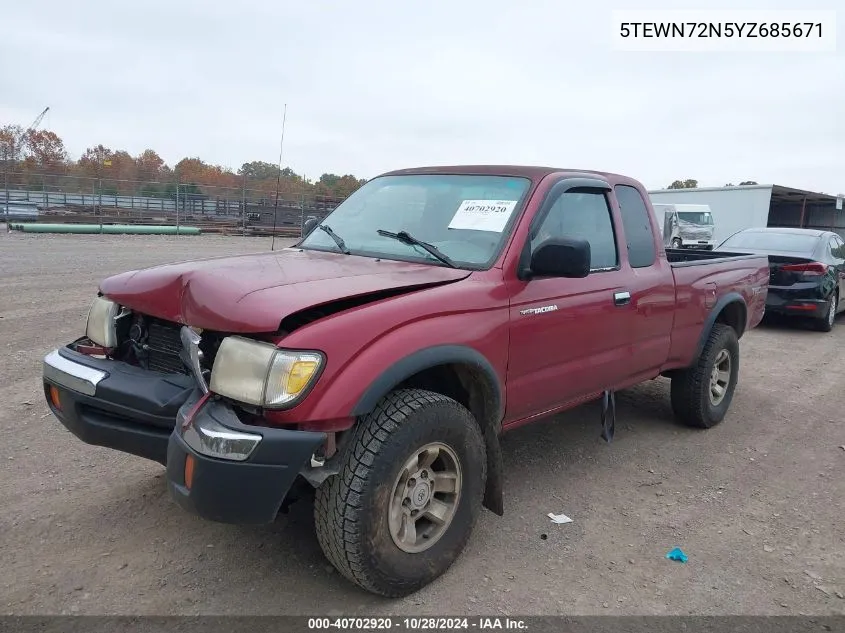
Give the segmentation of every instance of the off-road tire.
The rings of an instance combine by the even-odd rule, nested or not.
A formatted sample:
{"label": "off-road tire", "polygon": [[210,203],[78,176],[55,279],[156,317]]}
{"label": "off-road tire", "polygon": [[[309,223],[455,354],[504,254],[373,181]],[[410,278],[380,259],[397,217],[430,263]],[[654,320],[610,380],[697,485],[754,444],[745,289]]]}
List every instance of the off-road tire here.
{"label": "off-road tire", "polygon": [[815,320],[815,325],[816,329],[822,332],[830,332],[833,328],[835,321],[835,311],[839,298],[838,291],[836,291],[831,298],[831,304],[828,308],[828,310],[834,310],[834,320],[830,320],[830,312],[828,311],[824,317]]}
{"label": "off-road tire", "polygon": [[[318,540],[324,553],[333,566],[347,578],[367,591],[387,597],[402,597],[417,591],[444,573],[458,557],[466,545],[481,509],[486,480],[486,451],[481,429],[469,411],[454,400],[433,392],[416,389],[405,389],[392,392],[381,401],[372,412],[360,420],[341,460],[339,474],[329,478],[316,490],[315,521]],[[414,450],[432,442],[440,442],[452,449],[459,459],[462,476],[461,490],[454,516],[442,536],[428,550],[411,554],[400,549],[393,540],[388,525],[388,509],[396,480],[403,465]]]}
{"label": "off-road tire", "polygon": [[[677,372],[673,375],[671,383],[671,404],[675,416],[686,425],[699,428],[711,428],[722,421],[728,410],[737,384],[739,365],[739,345],[736,331],[728,325],[716,323],[709,334],[700,356],[691,367]],[[722,350],[727,350],[730,360],[730,380],[725,394],[719,405],[713,405],[710,398],[710,379],[712,370],[717,357]]]}

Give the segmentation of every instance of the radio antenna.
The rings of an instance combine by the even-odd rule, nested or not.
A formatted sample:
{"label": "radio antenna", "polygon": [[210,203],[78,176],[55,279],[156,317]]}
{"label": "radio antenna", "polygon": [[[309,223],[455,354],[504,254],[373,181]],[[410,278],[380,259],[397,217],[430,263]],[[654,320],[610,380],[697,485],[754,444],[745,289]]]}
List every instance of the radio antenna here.
{"label": "radio antenna", "polygon": [[284,104],[283,118],[281,134],[280,149],[278,167],[276,188],[275,195],[274,209],[273,228],[271,246],[271,251],[274,251],[274,247],[276,234],[277,216],[282,165],[283,150],[285,130],[287,104]]}

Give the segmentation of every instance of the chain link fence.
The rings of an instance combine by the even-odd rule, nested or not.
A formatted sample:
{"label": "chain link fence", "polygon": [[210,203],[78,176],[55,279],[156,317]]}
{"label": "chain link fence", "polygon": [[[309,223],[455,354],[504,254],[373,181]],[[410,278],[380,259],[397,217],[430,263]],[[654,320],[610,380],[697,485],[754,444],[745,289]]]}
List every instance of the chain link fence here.
{"label": "chain link fence", "polygon": [[275,233],[282,236],[299,236],[306,220],[311,217],[321,220],[339,204],[344,198],[293,190],[283,182],[277,197],[275,183],[270,186],[267,182],[251,183],[244,179],[241,188],[188,184],[173,182],[154,182],[46,174],[4,173],[0,198],[0,221],[20,222],[25,221],[57,223],[187,225],[201,227],[203,231],[247,235]]}

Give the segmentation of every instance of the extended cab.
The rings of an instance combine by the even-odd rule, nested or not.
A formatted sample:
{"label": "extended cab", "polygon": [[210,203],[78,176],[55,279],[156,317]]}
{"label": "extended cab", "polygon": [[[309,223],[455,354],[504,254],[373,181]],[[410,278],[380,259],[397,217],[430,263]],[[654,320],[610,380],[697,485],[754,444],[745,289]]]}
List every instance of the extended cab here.
{"label": "extended cab", "polygon": [[646,191],[638,181],[614,174],[532,167],[427,167],[391,172],[366,183],[319,224],[311,223],[299,244],[276,252],[175,264],[124,273],[104,280],[89,312],[85,336],[46,355],[43,368],[44,395],[55,416],[81,440],[166,464],[168,487],[179,506],[208,519],[236,523],[270,523],[297,488],[315,489],[316,534],[326,556],[346,577],[370,591],[387,596],[406,596],[445,572],[463,549],[482,506],[503,513],[501,433],[599,397],[604,398],[603,436],[612,437],[613,392],[662,375],[671,377],[671,402],[678,419],[692,426],[709,428],[725,418],[738,380],[739,338],[763,318],[769,272],[766,256],[707,251],[666,251]]}

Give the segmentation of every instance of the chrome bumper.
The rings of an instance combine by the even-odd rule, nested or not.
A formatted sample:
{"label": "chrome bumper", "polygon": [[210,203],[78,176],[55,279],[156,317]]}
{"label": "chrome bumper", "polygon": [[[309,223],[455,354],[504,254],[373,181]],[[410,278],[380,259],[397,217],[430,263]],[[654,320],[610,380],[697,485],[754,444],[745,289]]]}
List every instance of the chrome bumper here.
{"label": "chrome bumper", "polygon": [[106,372],[95,369],[67,359],[60,355],[59,350],[54,350],[43,358],[43,378],[61,387],[89,396],[94,396],[99,382],[108,376]]}

